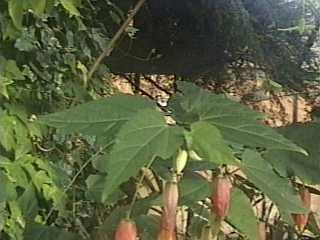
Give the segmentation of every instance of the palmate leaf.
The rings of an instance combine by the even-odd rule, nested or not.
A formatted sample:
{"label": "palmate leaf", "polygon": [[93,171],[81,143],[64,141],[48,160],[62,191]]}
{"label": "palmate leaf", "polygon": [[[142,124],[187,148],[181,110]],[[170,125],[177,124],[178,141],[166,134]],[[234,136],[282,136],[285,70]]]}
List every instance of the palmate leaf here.
{"label": "palmate leaf", "polygon": [[305,150],[290,141],[278,133],[273,129],[267,126],[258,123],[258,120],[262,118],[262,114],[257,113],[242,105],[229,99],[225,96],[212,94],[196,86],[189,83],[180,83],[179,87],[184,95],[179,94],[172,98],[169,104],[177,121],[182,123],[189,124],[199,121],[205,121],[217,127],[226,140],[235,143],[253,147],[261,147],[271,149],[280,149],[301,152],[306,154]]}
{"label": "palmate leaf", "polygon": [[272,150],[267,152],[263,157],[272,164],[279,173],[283,176],[293,175],[298,176],[302,180],[307,183],[314,184],[320,184],[320,145],[319,141],[320,131],[320,123],[307,123],[305,124],[294,125],[284,128],[280,128],[278,131],[286,137],[306,149],[309,155],[307,156],[298,153],[278,150]]}
{"label": "palmate leaf", "polygon": [[53,127],[60,129],[64,134],[75,133],[80,133],[86,135],[96,136],[100,139],[100,143],[103,144],[111,140],[117,132],[123,123],[127,121],[138,111],[145,108],[155,108],[155,105],[151,102],[141,97],[126,95],[117,95],[108,98],[89,102],[75,107],[68,110],[47,115],[40,118],[41,122]]}
{"label": "palmate leaf", "polygon": [[246,150],[243,156],[241,168],[246,175],[249,180],[267,196],[277,205],[282,212],[291,213],[306,213],[306,210],[303,206],[298,195],[294,189],[289,183],[286,179],[279,176],[274,172],[271,166],[258,153],[251,150]]}
{"label": "palmate leaf", "polygon": [[162,114],[156,110],[146,109],[139,112],[129,121],[122,127],[117,135],[116,141],[113,148],[110,153],[106,155],[106,171],[108,174],[105,187],[103,194],[103,199],[107,199],[112,192],[122,183],[126,181],[131,177],[136,175],[141,167],[147,164],[157,156],[164,159],[168,158],[183,144],[183,129],[179,127],[168,126]]}

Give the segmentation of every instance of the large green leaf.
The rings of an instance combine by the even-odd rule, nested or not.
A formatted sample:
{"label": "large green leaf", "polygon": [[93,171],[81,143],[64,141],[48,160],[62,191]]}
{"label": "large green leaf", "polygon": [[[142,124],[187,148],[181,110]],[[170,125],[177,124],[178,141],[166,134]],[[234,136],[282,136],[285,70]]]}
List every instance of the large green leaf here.
{"label": "large green leaf", "polygon": [[155,110],[147,109],[139,112],[121,128],[118,134],[113,148],[110,153],[106,155],[106,171],[108,174],[104,191],[103,198],[106,199],[119,185],[138,173],[139,169],[151,161],[156,156],[166,159],[170,157],[181,145],[183,142],[183,132],[182,128],[169,126],[168,127],[162,114]]}
{"label": "large green leaf", "polygon": [[255,215],[251,204],[249,199],[248,198],[241,190],[237,189],[235,189],[232,194],[232,198],[231,202],[230,211],[228,215],[228,221],[250,240],[255,240],[259,238],[258,235],[258,228],[257,219]]}
{"label": "large green leaf", "polygon": [[241,167],[244,172],[250,181],[271,199],[282,211],[292,213],[306,213],[306,210],[303,206],[298,195],[294,189],[289,183],[286,179],[281,177],[274,172],[272,168],[258,153],[251,150],[247,150],[243,155],[243,159]]}
{"label": "large green leaf", "polygon": [[65,111],[47,115],[41,118],[40,121],[50,126],[61,129],[65,134],[77,132],[87,135],[97,136],[103,139],[103,142],[107,142],[115,136],[113,135],[117,132],[121,125],[127,121],[138,111],[145,108],[155,108],[155,105],[151,102],[141,97],[128,95],[118,95],[103,99],[89,102],[75,107]]}
{"label": "large green leaf", "polygon": [[282,176],[294,175],[299,177],[305,182],[312,184],[320,184],[320,143],[319,139],[320,133],[320,123],[307,123],[305,124],[294,125],[287,127],[279,129],[279,132],[288,138],[301,146],[306,149],[309,155],[307,156],[298,153],[278,150],[272,150],[267,152],[264,156],[265,159],[269,161]]}
{"label": "large green leaf", "polygon": [[196,122],[191,125],[191,131],[190,135],[192,140],[192,149],[194,149],[200,157],[204,158],[203,159],[212,161],[217,164],[237,164],[231,152],[230,148],[226,144],[219,130],[214,126],[206,122]]}
{"label": "large green leaf", "polygon": [[215,95],[204,90],[189,83],[180,83],[179,87],[183,93],[173,97],[169,104],[173,110],[174,115],[178,122],[186,123],[189,124],[198,121],[205,121],[217,127],[221,132],[224,138],[228,141],[248,146],[257,147],[261,147],[271,149],[281,149],[295,151],[305,153],[303,149],[290,141],[278,133],[273,129],[257,122],[263,116],[238,103],[233,101],[222,95]]}
{"label": "large green leaf", "polygon": [[43,225],[36,223],[28,223],[26,227],[26,229],[24,233],[24,240],[78,240],[82,239],[81,237],[75,234],[70,233],[63,230],[55,227],[51,227]]}

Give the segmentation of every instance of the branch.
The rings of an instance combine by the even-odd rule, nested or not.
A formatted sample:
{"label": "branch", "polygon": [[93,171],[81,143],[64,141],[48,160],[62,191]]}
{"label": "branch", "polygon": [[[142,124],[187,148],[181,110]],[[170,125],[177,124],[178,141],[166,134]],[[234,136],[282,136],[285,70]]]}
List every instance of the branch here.
{"label": "branch", "polygon": [[131,22],[134,17],[143,5],[144,4],[146,0],[139,0],[137,4],[135,6],[133,10],[129,12],[128,17],[124,23],[122,25],[117,32],[110,41],[108,45],[101,54],[96,60],[90,70],[87,76],[88,76],[88,80],[90,80],[105,57],[111,56],[110,55],[114,48],[117,42],[123,33],[127,28]]}

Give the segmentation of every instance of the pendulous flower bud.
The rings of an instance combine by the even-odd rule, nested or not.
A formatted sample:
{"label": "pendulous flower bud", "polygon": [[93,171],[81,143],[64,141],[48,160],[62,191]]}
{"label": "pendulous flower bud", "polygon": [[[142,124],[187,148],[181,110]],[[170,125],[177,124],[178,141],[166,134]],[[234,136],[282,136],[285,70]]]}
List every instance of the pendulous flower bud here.
{"label": "pendulous flower bud", "polygon": [[[296,226],[299,232],[303,232],[308,222],[309,214],[292,214],[293,219]],[[308,209],[310,209],[311,205],[311,195],[307,188],[302,188],[304,189],[300,189],[299,194],[304,206]]]}
{"label": "pendulous flower bud", "polygon": [[163,205],[164,205],[162,214],[161,219],[160,230],[158,236],[158,240],[176,240],[176,212],[178,204],[179,194],[178,189],[178,185],[176,181],[168,181],[165,185],[163,193]]}
{"label": "pendulous flower bud", "polygon": [[212,206],[211,210],[219,219],[223,220],[228,214],[229,209],[230,205],[232,187],[231,183],[227,177],[222,177],[218,176],[213,180],[212,185],[212,189],[211,200]]}
{"label": "pendulous flower bud", "polygon": [[166,182],[163,193],[163,205],[165,210],[167,210],[167,212],[176,212],[176,209],[178,205],[179,194],[178,189],[178,183],[175,181],[170,181]]}
{"label": "pendulous flower bud", "polygon": [[137,236],[137,230],[136,226],[134,222],[128,219],[125,219],[121,221],[116,230],[115,235],[115,240],[136,240]]}
{"label": "pendulous flower bud", "polygon": [[188,152],[186,150],[182,150],[180,149],[177,157],[175,161],[176,169],[177,174],[181,174],[181,173],[185,167],[188,159]]}

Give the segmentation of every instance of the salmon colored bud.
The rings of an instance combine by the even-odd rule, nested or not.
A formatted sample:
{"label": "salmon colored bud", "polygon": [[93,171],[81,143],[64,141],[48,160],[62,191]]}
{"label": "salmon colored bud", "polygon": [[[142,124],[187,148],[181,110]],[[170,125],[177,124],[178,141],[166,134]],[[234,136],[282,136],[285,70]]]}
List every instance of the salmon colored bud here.
{"label": "salmon colored bud", "polygon": [[179,192],[178,191],[178,186],[177,182],[173,181],[167,181],[165,185],[163,195],[163,202],[164,208],[167,213],[176,212],[176,209],[178,205]]}
{"label": "salmon colored bud", "polygon": [[177,157],[175,162],[176,166],[176,168],[177,174],[181,174],[181,173],[185,167],[188,159],[188,152],[186,150],[182,150],[180,149]]}
{"label": "salmon colored bud", "polygon": [[227,177],[217,177],[213,180],[212,185],[212,189],[211,200],[212,206],[211,210],[219,219],[223,220],[228,214],[230,204],[231,196],[232,185]]}
{"label": "salmon colored bud", "polygon": [[[296,226],[299,232],[303,232],[308,222],[309,214],[292,214],[293,219]],[[299,191],[299,194],[304,206],[308,209],[310,209],[311,205],[311,195],[308,189],[304,188]]]}
{"label": "salmon colored bud", "polygon": [[160,231],[158,235],[158,240],[176,240],[176,213],[168,213],[165,211],[162,213],[160,227]]}
{"label": "salmon colored bud", "polygon": [[116,230],[115,236],[115,240],[136,240],[137,236],[137,229],[135,224],[133,221],[129,220],[126,219],[121,221]]}
{"label": "salmon colored bud", "polygon": [[177,210],[179,194],[178,189],[178,185],[176,181],[168,181],[165,185],[163,195],[163,204],[164,206],[161,218],[160,231],[158,235],[158,240],[176,240],[176,210]]}

